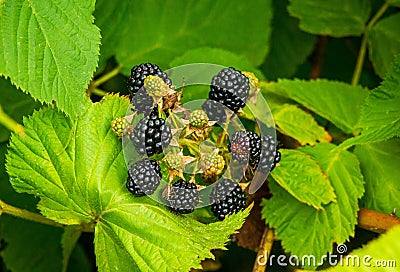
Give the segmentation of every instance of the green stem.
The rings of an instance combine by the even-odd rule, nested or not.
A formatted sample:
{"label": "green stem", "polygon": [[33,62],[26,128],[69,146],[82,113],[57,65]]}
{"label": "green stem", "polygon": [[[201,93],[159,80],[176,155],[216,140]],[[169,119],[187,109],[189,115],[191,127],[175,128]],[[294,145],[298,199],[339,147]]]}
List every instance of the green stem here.
{"label": "green stem", "polygon": [[102,76],[93,82],[92,87],[93,85],[94,89],[102,84],[106,82],[115,76],[119,73],[122,67],[123,66],[119,65],[112,70],[106,74]]}
{"label": "green stem", "polygon": [[109,93],[103,90],[98,88],[95,88],[91,90],[91,94],[93,94],[99,96],[104,96],[108,94]]}
{"label": "green stem", "polygon": [[389,7],[389,3],[387,2],[386,1],[366,26],[365,32],[362,39],[358,56],[351,84],[355,86],[358,84],[364,63],[367,46],[367,38],[366,31],[370,28],[374,26],[379,19]]}
{"label": "green stem", "polygon": [[0,124],[1,124],[5,127],[11,131],[12,131],[21,135],[24,134],[25,131],[23,126],[15,121],[15,120],[5,113],[3,109],[0,104]]}
{"label": "green stem", "polygon": [[[0,200],[0,214],[4,213],[18,218],[43,224],[58,227],[62,227],[62,228],[66,227],[65,225],[58,223],[47,218],[42,215],[12,206]],[[77,227],[76,228],[85,232],[92,232],[94,231],[93,224],[90,224],[84,223],[80,225],[75,226]]]}

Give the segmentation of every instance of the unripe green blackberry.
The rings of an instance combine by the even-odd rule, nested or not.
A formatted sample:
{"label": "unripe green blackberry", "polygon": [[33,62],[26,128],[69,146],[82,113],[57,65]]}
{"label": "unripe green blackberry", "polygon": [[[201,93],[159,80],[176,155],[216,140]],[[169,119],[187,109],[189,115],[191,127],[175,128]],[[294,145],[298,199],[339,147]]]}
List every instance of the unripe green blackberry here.
{"label": "unripe green blackberry", "polygon": [[183,160],[181,155],[173,153],[168,153],[164,158],[166,162],[168,167],[171,169],[175,169],[177,170],[182,169],[183,164]]}
{"label": "unripe green blackberry", "polygon": [[212,152],[212,153],[207,154],[202,157],[200,162],[205,176],[215,176],[221,174],[224,168],[225,164],[224,158],[216,152]]}
{"label": "unripe green blackberry", "polygon": [[255,74],[251,72],[243,71],[242,74],[246,76],[249,80],[250,81],[250,85],[256,88],[260,87],[259,86],[259,80],[255,75]]}
{"label": "unripe green blackberry", "polygon": [[161,78],[157,76],[150,75],[146,77],[146,79],[144,81],[144,86],[146,90],[147,93],[152,96],[158,97],[162,97],[167,93],[168,89],[168,84],[164,82],[165,81]]}
{"label": "unripe green blackberry", "polygon": [[201,110],[196,110],[192,111],[189,117],[189,124],[194,127],[199,128],[203,128],[207,125],[209,120],[207,115],[205,111]]}
{"label": "unripe green blackberry", "polygon": [[129,126],[129,124],[127,120],[123,117],[119,117],[121,118],[117,118],[112,121],[111,126],[113,133],[119,137],[119,138],[123,138],[122,137],[126,130]]}

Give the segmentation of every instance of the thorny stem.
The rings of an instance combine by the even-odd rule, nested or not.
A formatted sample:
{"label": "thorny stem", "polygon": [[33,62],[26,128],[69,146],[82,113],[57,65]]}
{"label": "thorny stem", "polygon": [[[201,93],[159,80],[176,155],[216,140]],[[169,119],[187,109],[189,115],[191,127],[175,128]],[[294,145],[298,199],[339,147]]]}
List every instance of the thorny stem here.
{"label": "thorny stem", "polygon": [[4,112],[4,111],[0,104],[0,124],[2,125],[11,131],[12,131],[20,135],[23,135],[25,132],[24,127]]}
{"label": "thorny stem", "polygon": [[[6,214],[11,215],[18,218],[43,224],[57,227],[61,227],[63,228],[67,226],[62,224],[61,224],[46,218],[42,215],[12,206],[0,200],[0,216],[2,213]],[[86,232],[92,232],[94,231],[93,224],[88,224],[84,223],[80,225],[76,225],[76,229]]]}
{"label": "thorny stem", "polygon": [[255,272],[264,272],[267,266],[269,255],[274,242],[274,234],[273,229],[269,228],[269,226],[266,226],[264,230],[260,245],[252,271]]}
{"label": "thorny stem", "polygon": [[366,51],[367,45],[367,38],[366,31],[370,28],[374,26],[375,24],[388,8],[390,3],[386,2],[382,5],[382,6],[370,21],[367,25],[362,39],[358,56],[351,84],[355,86],[358,84],[365,58]]}
{"label": "thorny stem", "polygon": [[93,82],[92,86],[95,88],[96,88],[102,84],[106,82],[115,76],[119,73],[122,67],[123,66],[119,65],[112,70],[106,74],[102,76]]}

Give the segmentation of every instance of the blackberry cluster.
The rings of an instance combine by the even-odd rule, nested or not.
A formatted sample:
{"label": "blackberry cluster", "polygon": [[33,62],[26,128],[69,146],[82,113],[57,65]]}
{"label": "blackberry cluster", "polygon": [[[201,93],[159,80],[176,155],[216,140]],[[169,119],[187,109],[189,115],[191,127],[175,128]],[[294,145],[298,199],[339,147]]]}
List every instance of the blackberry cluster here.
{"label": "blackberry cluster", "polygon": [[199,202],[199,193],[196,184],[183,180],[179,180],[169,187],[170,189],[168,193],[167,199],[169,203],[171,210],[181,214],[185,214],[193,212],[196,206]]}
{"label": "blackberry cluster", "polygon": [[261,143],[260,137],[255,133],[251,131],[238,131],[233,134],[231,142],[228,148],[232,155],[232,158],[240,163],[245,163],[249,162],[250,166],[255,166],[259,159],[261,151],[260,147]]}
{"label": "blackberry cluster", "polygon": [[135,66],[131,69],[131,74],[129,78],[128,79],[128,89],[132,96],[133,96],[143,87],[145,78],[150,75],[157,76],[163,79],[163,80],[166,84],[171,85],[172,83],[167,74],[162,71],[158,66],[158,65],[150,63],[144,63],[139,65]]}
{"label": "blackberry cluster", "polygon": [[153,160],[149,160],[148,158],[141,160],[132,165],[128,171],[128,176],[126,184],[127,189],[134,195],[139,196],[149,195],[153,194],[159,185],[162,177],[161,173],[161,169],[157,162]]}
{"label": "blackberry cluster", "polygon": [[163,149],[168,145],[172,138],[171,130],[169,126],[165,124],[165,119],[159,118],[155,112],[154,112],[147,116],[141,119],[134,129],[133,133],[130,136],[131,141],[133,142],[136,148],[138,153],[142,155],[147,154],[147,156],[153,156],[151,155],[162,153]]}
{"label": "blackberry cluster", "polygon": [[220,220],[224,220],[226,216],[244,210],[246,206],[246,196],[239,184],[229,179],[221,179],[215,186],[210,194],[209,198],[212,204],[211,209],[214,215]]}
{"label": "blackberry cluster", "polygon": [[203,110],[207,115],[209,119],[209,120],[216,121],[219,123],[222,123],[226,121],[227,117],[224,107],[220,103],[213,100],[208,99],[203,103],[202,108]]}
{"label": "blackberry cluster", "polygon": [[239,109],[243,108],[246,104],[246,100],[248,97],[250,88],[249,79],[239,71],[231,67],[222,69],[217,75],[213,77],[211,84],[211,89],[209,93],[209,99],[219,102],[227,107],[234,112],[237,113]]}

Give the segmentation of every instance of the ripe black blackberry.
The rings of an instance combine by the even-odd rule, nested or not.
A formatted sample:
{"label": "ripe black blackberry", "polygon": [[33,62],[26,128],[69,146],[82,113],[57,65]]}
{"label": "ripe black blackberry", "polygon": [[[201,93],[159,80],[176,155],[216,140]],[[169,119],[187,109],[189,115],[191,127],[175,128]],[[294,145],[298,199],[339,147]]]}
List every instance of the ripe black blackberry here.
{"label": "ripe black blackberry", "polygon": [[214,215],[220,220],[224,220],[226,216],[240,211],[245,209],[246,205],[246,196],[244,192],[241,188],[239,184],[229,179],[222,179],[216,184],[209,196],[211,205],[211,209]]}
{"label": "ripe black blackberry", "polygon": [[231,67],[222,69],[217,75],[213,77],[211,84],[209,95],[209,99],[219,102],[227,107],[235,113],[246,105],[246,100],[249,96],[250,84],[249,79],[239,71]]}
{"label": "ripe black blackberry", "polygon": [[169,187],[169,191],[167,196],[167,200],[169,204],[172,211],[182,214],[187,214],[193,212],[196,206],[199,202],[199,194],[196,184],[183,180],[179,180]]}
{"label": "ripe black blackberry", "polygon": [[142,64],[135,66],[131,69],[131,74],[129,78],[128,79],[128,89],[132,96],[136,94],[143,86],[144,84],[144,80],[145,80],[147,76],[152,75],[157,76],[163,79],[163,81],[169,85],[173,84],[172,83],[166,73],[162,72],[162,71],[158,66],[158,65],[150,63],[142,63]]}
{"label": "ripe black blackberry", "polygon": [[149,115],[154,106],[154,101],[152,97],[142,88],[134,95],[133,96],[131,100],[131,104],[135,107],[134,108],[133,110],[137,112],[138,114],[143,113],[146,115]]}
{"label": "ripe black blackberry", "polygon": [[153,194],[159,185],[162,177],[161,173],[161,169],[157,162],[153,160],[149,160],[148,158],[141,160],[132,165],[128,171],[128,176],[126,184],[127,189],[134,195],[137,196],[149,195]]}
{"label": "ripe black blackberry", "polygon": [[218,123],[222,123],[226,121],[227,117],[224,106],[222,104],[212,100],[208,99],[203,103],[202,108],[205,113],[206,111],[207,117],[208,115],[209,120],[213,121],[217,121]]}
{"label": "ripe black blackberry", "polygon": [[277,149],[277,143],[272,136],[268,135],[266,136],[262,136],[261,139],[261,151],[259,159],[254,167],[255,168],[259,171],[265,173],[267,173],[273,170],[278,162],[279,162],[281,158],[281,154]]}
{"label": "ripe black blackberry", "polygon": [[251,131],[236,131],[233,135],[228,148],[232,155],[232,159],[237,160],[238,162],[243,164],[249,162],[250,166],[256,165],[259,159],[261,151],[261,140],[259,136],[255,133]]}
{"label": "ripe black blackberry", "polygon": [[172,137],[171,130],[169,126],[165,124],[165,120],[157,116],[157,111],[153,111],[150,115],[145,117],[141,119],[134,129],[133,133],[130,135],[130,139],[134,144],[138,153],[142,155],[146,154],[150,156],[161,153],[165,147],[167,147]]}

